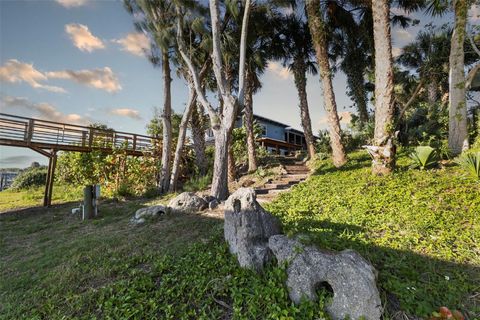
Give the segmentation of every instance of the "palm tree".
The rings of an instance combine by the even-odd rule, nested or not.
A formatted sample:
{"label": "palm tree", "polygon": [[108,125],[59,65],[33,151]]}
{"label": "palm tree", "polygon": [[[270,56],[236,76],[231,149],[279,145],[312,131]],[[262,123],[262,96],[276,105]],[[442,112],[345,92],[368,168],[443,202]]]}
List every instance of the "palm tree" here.
{"label": "palm tree", "polygon": [[245,79],[246,83],[245,90],[244,125],[246,129],[247,137],[248,171],[253,173],[257,168],[256,145],[255,138],[253,116],[253,96],[261,87],[260,77],[264,72],[268,64],[268,60],[276,54],[274,46],[277,42],[279,18],[275,11],[270,11],[268,6],[264,5],[257,5],[252,8],[251,17],[251,25],[247,39],[246,58],[246,70]]}
{"label": "palm tree", "polygon": [[162,70],[163,82],[163,110],[161,115],[163,127],[161,170],[158,183],[160,193],[169,191],[172,136],[172,132],[171,117],[172,113],[171,102],[171,69],[170,64],[171,54],[170,50],[173,44],[175,37],[174,29],[175,23],[175,9],[173,1],[163,0],[152,0],[148,1],[136,0],[124,0],[125,7],[137,20],[135,24],[138,29],[149,35],[153,42],[151,60],[154,64],[160,64]]}
{"label": "palm tree", "polygon": [[286,18],[283,23],[284,27],[282,32],[285,37],[283,45],[282,64],[286,67],[293,73],[295,85],[298,93],[301,122],[305,137],[309,159],[313,159],[315,155],[314,137],[313,135],[310,116],[306,89],[307,79],[307,74],[317,75],[315,56],[315,52],[313,48],[312,41],[308,25],[309,24],[293,14]]}
{"label": "palm tree", "polygon": [[436,33],[432,30],[428,30],[419,32],[415,41],[402,48],[402,54],[395,60],[403,66],[414,70],[418,77],[418,85],[414,92],[418,92],[421,87],[426,87],[427,93],[427,100],[431,106],[436,103],[438,98],[439,87],[444,83],[448,83],[448,75],[444,71],[449,63],[447,59],[450,49],[449,40],[451,36],[451,31],[447,30],[446,32]]}
{"label": "palm tree", "polygon": [[377,149],[371,153],[373,158],[372,170],[374,174],[384,175],[389,173],[393,170],[395,163],[395,147],[393,144],[394,127],[393,123],[394,109],[394,102],[393,91],[394,87],[393,80],[393,65],[390,26],[390,4],[388,0],[377,0],[372,2],[373,29],[374,33],[375,65],[375,121],[374,142]]}
{"label": "palm tree", "polygon": [[333,163],[336,167],[340,167],[345,164],[347,160],[344,148],[341,139],[341,130],[332,82],[332,77],[328,54],[327,27],[320,11],[320,0],[311,0],[306,2],[306,9],[308,17],[308,23],[319,67],[324,99],[324,107],[327,113],[329,128],[330,141],[332,149]]}

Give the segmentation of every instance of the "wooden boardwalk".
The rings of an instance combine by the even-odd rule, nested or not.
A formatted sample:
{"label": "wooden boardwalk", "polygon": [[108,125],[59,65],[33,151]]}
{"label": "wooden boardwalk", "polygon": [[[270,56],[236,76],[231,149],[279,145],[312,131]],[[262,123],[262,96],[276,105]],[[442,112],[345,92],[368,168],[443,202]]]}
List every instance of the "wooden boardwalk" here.
{"label": "wooden boardwalk", "polygon": [[95,150],[99,150],[106,153],[111,153],[116,150],[120,150],[131,156],[153,156],[158,155],[160,148],[161,141],[157,138],[148,136],[117,131],[50,121],[24,117],[2,113],[0,113],[0,145],[29,148],[49,158],[49,163],[44,200],[44,205],[47,206],[51,204],[51,199],[57,155],[58,151],[90,152]]}
{"label": "wooden boardwalk", "polygon": [[157,149],[159,142],[157,138],[148,136],[110,130],[106,130],[89,127],[43,120],[23,117],[0,113],[0,145],[20,147],[25,147],[34,149],[66,151],[89,152],[93,150],[102,150],[106,152],[111,152],[115,149],[123,149],[128,155],[141,156],[159,149]]}

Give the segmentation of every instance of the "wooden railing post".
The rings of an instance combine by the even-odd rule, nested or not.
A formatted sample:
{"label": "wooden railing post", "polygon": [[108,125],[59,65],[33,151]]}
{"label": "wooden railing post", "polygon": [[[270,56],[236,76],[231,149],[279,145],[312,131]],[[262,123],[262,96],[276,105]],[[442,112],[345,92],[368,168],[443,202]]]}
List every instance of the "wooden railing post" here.
{"label": "wooden railing post", "polygon": [[91,148],[92,146],[93,140],[93,136],[94,132],[93,128],[90,128],[89,131],[89,138],[88,147]]}
{"label": "wooden railing post", "polygon": [[87,132],[86,131],[82,131],[82,147],[85,147],[86,139]]}
{"label": "wooden railing post", "polygon": [[30,119],[28,124],[27,133],[26,141],[29,143],[31,142],[33,136],[34,124],[34,120],[32,119]]}
{"label": "wooden railing post", "polygon": [[136,148],[137,140],[137,136],[135,133],[133,136],[133,149],[135,152]]}

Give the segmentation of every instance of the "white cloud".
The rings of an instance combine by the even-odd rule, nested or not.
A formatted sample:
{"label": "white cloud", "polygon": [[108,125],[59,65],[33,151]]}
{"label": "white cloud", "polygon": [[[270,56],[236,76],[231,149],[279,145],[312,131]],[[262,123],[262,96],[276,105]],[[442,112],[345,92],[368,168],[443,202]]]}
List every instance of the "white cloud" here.
{"label": "white cloud", "polygon": [[39,82],[47,81],[46,75],[34,68],[33,64],[24,63],[19,61],[15,59],[9,59],[4,65],[0,67],[0,81],[12,83],[19,83],[24,82],[28,84],[32,87],[42,89],[53,92],[62,93],[66,92],[63,88],[42,84]]}
{"label": "white cloud", "polygon": [[268,64],[267,69],[268,70],[273,73],[277,76],[284,80],[285,80],[291,77],[291,75],[288,69],[288,68],[283,67],[280,63],[270,61]]}
{"label": "white cloud", "polygon": [[478,5],[474,4],[470,7],[468,17],[469,15],[469,22],[475,24],[480,23],[480,5]]}
{"label": "white cloud", "polygon": [[402,28],[396,28],[393,32],[393,40],[395,41],[408,42],[412,40],[413,39],[413,35],[411,34],[406,30]]}
{"label": "white cloud", "polygon": [[104,49],[105,46],[102,40],[95,36],[91,33],[87,26],[80,24],[72,24],[74,23],[65,25],[65,30],[69,35],[75,47],[83,51],[91,52],[97,49]]}
{"label": "white cloud", "polygon": [[136,110],[128,108],[115,108],[117,109],[112,109],[108,110],[108,113],[114,115],[120,116],[127,117],[137,120],[141,120],[142,118],[138,110]]}
{"label": "white cloud", "polygon": [[79,7],[85,5],[87,2],[87,0],[55,0],[57,3],[67,8]]}
{"label": "white cloud", "polygon": [[[341,124],[349,124],[352,118],[352,113],[348,111],[341,111],[343,112],[338,112],[339,119]],[[319,120],[319,125],[322,126],[328,125],[328,117],[327,115],[323,115]]]}
{"label": "white cloud", "polygon": [[61,71],[47,72],[46,74],[48,78],[65,79],[71,80],[84,85],[99,89],[104,90],[110,93],[120,91],[122,88],[117,77],[109,67],[104,67],[91,70],[78,70],[80,71],[66,70]]}
{"label": "white cloud", "polygon": [[144,51],[150,49],[150,42],[147,36],[142,33],[129,33],[124,37],[120,39],[115,39],[112,41],[119,44],[122,46],[122,50],[133,54],[139,56],[144,56]]}
{"label": "white cloud", "polygon": [[0,101],[0,105],[4,108],[22,108],[27,110],[33,113],[32,116],[35,116],[45,120],[78,124],[87,124],[89,121],[83,117],[77,114],[66,114],[58,111],[56,107],[48,103],[34,103],[23,97],[3,96]]}

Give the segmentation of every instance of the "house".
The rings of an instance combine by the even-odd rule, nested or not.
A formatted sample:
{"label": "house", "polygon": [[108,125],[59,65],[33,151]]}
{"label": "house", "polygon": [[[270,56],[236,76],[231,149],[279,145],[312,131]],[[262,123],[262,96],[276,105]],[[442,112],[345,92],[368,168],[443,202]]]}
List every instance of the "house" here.
{"label": "house", "polygon": [[[262,129],[262,135],[258,140],[262,146],[266,148],[271,153],[282,155],[288,155],[296,151],[302,150],[306,150],[306,144],[305,137],[303,132],[295,129],[288,125],[268,118],[257,115],[254,115],[254,120]],[[235,127],[241,127],[243,124],[243,118],[238,118]]]}
{"label": "house", "polygon": [[[254,115],[254,120],[262,129],[262,135],[256,140],[271,153],[282,155],[289,155],[297,151],[306,150],[306,140],[303,132],[295,129],[288,125],[268,118],[257,115]],[[206,132],[206,143],[214,145],[214,137],[212,129],[208,129]],[[238,117],[234,127],[239,128],[243,126],[243,117]]]}

